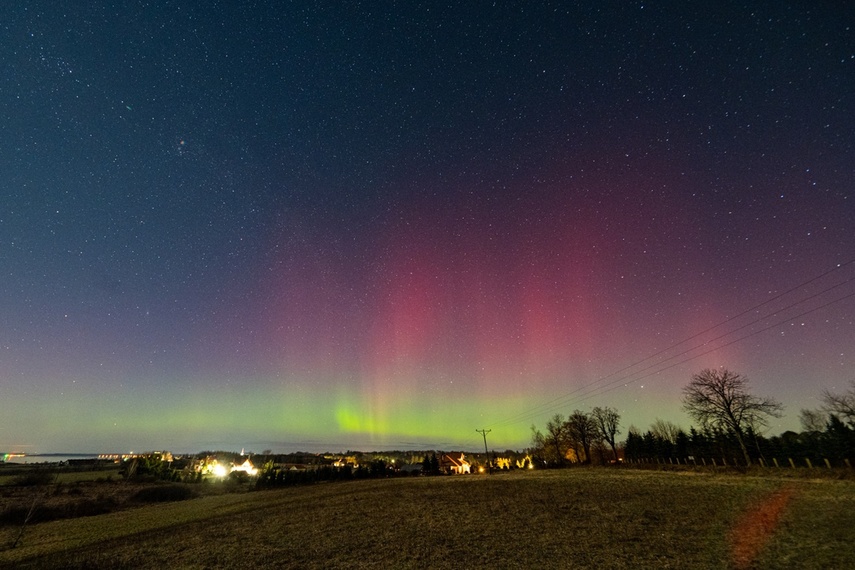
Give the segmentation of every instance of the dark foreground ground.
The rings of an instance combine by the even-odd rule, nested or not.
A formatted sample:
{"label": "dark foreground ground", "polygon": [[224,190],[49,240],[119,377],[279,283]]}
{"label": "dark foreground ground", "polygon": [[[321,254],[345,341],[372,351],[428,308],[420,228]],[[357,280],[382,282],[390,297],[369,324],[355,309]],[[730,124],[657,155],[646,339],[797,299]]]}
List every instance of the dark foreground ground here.
{"label": "dark foreground ground", "polygon": [[[792,477],[691,471],[676,472],[591,468],[448,477],[423,477],[320,484],[263,491],[212,484],[190,485],[187,491],[157,491],[176,501],[147,503],[144,489],[113,480],[69,482],[56,487],[16,489],[35,498],[49,489],[59,501],[109,501],[111,512],[39,522],[0,525],[0,568],[448,568],[473,567],[526,568],[851,568],[855,555],[855,481],[849,479]],[[25,499],[0,486],[0,509]]]}

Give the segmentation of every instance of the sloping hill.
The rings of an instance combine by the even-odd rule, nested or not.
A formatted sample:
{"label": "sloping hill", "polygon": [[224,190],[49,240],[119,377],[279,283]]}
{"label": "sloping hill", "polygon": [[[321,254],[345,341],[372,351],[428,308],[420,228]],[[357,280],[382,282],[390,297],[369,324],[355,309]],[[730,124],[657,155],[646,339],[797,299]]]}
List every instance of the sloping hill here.
{"label": "sloping hill", "polygon": [[[842,568],[855,559],[855,482],[828,480],[790,480],[768,477],[598,469],[571,469],[560,471],[516,472],[497,475],[369,480],[206,497],[77,519],[49,522],[29,527],[19,548],[0,550],[0,566],[19,568],[230,568],[435,568],[484,567],[517,568],[725,568],[744,567],[807,568]],[[745,533],[753,525],[769,525],[747,552],[735,532]],[[751,522],[752,516],[775,500],[774,522]],[[783,488],[788,500],[779,501]]]}

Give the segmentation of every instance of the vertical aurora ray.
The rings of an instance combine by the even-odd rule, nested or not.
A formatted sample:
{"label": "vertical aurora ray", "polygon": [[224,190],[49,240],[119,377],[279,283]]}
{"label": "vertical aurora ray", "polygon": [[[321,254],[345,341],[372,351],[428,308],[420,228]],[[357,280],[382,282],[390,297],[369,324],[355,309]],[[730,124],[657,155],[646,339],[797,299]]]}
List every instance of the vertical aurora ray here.
{"label": "vertical aurora ray", "polygon": [[[612,272],[614,244],[599,242],[594,222],[576,205],[544,202],[533,198],[515,210],[503,206],[474,220],[460,215],[460,211],[478,211],[477,203],[442,209],[409,205],[385,231],[360,240],[371,245],[359,254],[360,264],[339,256],[318,256],[313,242],[301,241],[291,252],[269,294],[275,301],[271,350],[279,354],[290,376],[327,394],[332,415],[325,429],[363,436],[378,442],[390,437],[469,440],[473,424],[520,411],[505,402],[537,402],[536,394],[561,392],[590,380],[600,370],[593,362],[603,342],[621,344],[626,327],[612,326],[604,331],[603,317],[592,312],[593,303],[609,305],[613,290],[607,282]],[[527,424],[510,436],[516,445],[528,440]]]}

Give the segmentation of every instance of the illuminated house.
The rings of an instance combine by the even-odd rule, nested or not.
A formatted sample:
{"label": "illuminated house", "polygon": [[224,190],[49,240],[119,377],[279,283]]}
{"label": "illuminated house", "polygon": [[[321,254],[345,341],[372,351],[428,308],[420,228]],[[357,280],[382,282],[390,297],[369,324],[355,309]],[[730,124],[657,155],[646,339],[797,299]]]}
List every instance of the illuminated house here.
{"label": "illuminated house", "polygon": [[332,463],[333,467],[339,468],[350,467],[355,470],[360,466],[355,456],[339,457]]}
{"label": "illuminated house", "polygon": [[517,468],[522,469],[526,468],[531,469],[533,468],[533,462],[532,458],[528,455],[527,455],[522,459],[517,460],[516,463]]}
{"label": "illuminated house", "polygon": [[249,458],[247,458],[242,465],[235,465],[231,468],[231,472],[241,471],[246,473],[251,476],[257,475],[258,471],[251,462]]}
{"label": "illuminated house", "polygon": [[224,464],[219,462],[216,457],[208,457],[198,463],[195,469],[205,475],[213,475],[220,478],[226,477],[233,472],[243,472],[253,477],[259,473],[248,457],[241,465],[232,464],[230,468]]}
{"label": "illuminated house", "polygon": [[460,458],[447,454],[443,454],[440,459],[440,469],[455,474],[470,474],[471,465],[465,458],[464,454],[462,452],[459,457]]}

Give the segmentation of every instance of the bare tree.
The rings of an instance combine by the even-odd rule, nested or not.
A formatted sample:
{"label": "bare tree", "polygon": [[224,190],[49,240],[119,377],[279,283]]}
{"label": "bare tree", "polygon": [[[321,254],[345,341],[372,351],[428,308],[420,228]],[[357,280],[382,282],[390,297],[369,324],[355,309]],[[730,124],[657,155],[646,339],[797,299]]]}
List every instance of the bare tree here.
{"label": "bare tree", "polygon": [[615,462],[619,461],[616,446],[616,435],[620,432],[619,427],[620,417],[617,411],[610,407],[601,408],[596,406],[592,411],[591,415],[598,429],[603,440],[609,444],[613,453]]}
{"label": "bare tree", "polygon": [[650,427],[650,430],[653,435],[665,441],[676,444],[678,435],[682,430],[678,425],[672,422],[658,418],[656,418]]}
{"label": "bare tree", "polygon": [[723,430],[733,435],[739,444],[747,465],[751,463],[745,440],[747,430],[755,431],[768,425],[767,416],[780,417],[783,405],[771,398],[763,398],[751,395],[747,387],[748,381],[747,377],[725,370],[705,369],[692,377],[691,381],[683,390],[683,406],[687,413],[706,427]]}
{"label": "bare tree", "polygon": [[567,436],[565,423],[562,414],[555,414],[547,423],[546,427],[547,431],[546,437],[546,441],[554,450],[556,454],[556,460],[559,465],[563,465],[565,457],[564,448]]}
{"label": "bare tree", "polygon": [[592,416],[588,415],[581,411],[575,410],[570,416],[565,424],[568,437],[575,444],[581,446],[584,456],[583,463],[591,463],[591,446],[599,439],[600,435],[597,425]]}
{"label": "bare tree", "polygon": [[546,458],[548,453],[546,438],[541,431],[537,429],[535,425],[531,425],[531,447],[529,451],[532,458],[539,466],[541,461],[546,462]]}
{"label": "bare tree", "polygon": [[842,420],[846,421],[855,428],[855,381],[852,381],[848,391],[838,394],[825,390],[823,393],[824,410],[829,413],[837,415]]}
{"label": "bare tree", "polygon": [[822,411],[806,409],[801,409],[799,415],[800,421],[803,431],[815,433],[822,432],[825,430],[827,417]]}

